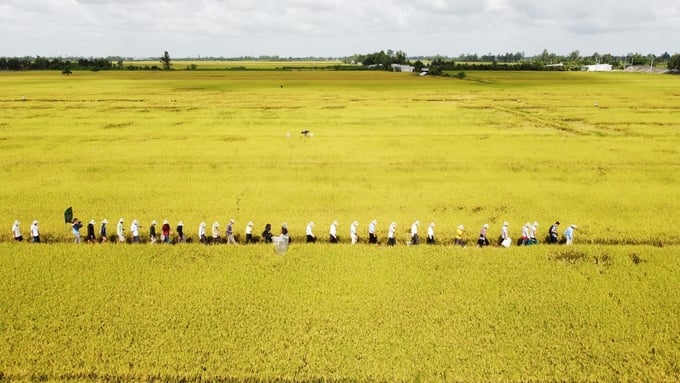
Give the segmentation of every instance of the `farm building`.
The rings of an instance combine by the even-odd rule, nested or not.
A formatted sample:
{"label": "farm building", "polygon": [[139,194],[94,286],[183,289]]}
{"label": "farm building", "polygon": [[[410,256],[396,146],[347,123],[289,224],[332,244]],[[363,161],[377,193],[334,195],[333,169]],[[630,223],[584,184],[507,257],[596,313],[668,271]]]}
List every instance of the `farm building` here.
{"label": "farm building", "polygon": [[414,72],[415,68],[415,67],[408,65],[396,64],[392,64],[391,66],[393,71],[396,72]]}
{"label": "farm building", "polygon": [[612,69],[612,65],[610,64],[596,64],[592,65],[587,65],[583,67],[583,70],[591,72],[598,72],[611,71]]}

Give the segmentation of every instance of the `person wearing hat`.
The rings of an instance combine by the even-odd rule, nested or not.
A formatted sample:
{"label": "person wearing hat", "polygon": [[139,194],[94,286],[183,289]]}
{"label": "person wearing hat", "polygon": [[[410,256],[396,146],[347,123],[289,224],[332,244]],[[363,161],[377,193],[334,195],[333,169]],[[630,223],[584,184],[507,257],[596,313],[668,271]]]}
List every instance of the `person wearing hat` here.
{"label": "person wearing hat", "polygon": [[23,241],[23,237],[20,228],[20,222],[19,220],[15,220],[13,225],[12,227],[12,231],[14,240],[19,242]]}
{"label": "person wearing hat", "polygon": [[454,241],[454,245],[459,245],[462,247],[466,247],[465,229],[463,224],[462,226],[462,224],[457,227],[457,229]]}
{"label": "person wearing hat", "polygon": [[511,244],[511,239],[509,236],[508,229],[509,223],[505,220],[501,229],[501,233],[499,239],[499,245],[508,248]]}
{"label": "person wearing hat", "polygon": [[220,241],[219,223],[216,221],[215,221],[212,226],[212,243],[214,244],[218,244]]}
{"label": "person wearing hat", "polygon": [[118,240],[120,243],[124,243],[125,241],[124,225],[124,219],[122,218],[120,218],[118,223],[117,226],[117,231],[116,231],[118,238]]}
{"label": "person wearing hat", "polygon": [[183,231],[183,221],[179,221],[177,225],[176,230],[178,237],[178,242],[183,242],[185,241],[185,237]]}
{"label": "person wearing hat", "polygon": [[30,227],[30,230],[32,238],[32,243],[40,243],[40,237],[38,225],[38,221],[36,220],[35,219]]}
{"label": "person wearing hat", "polygon": [[170,232],[171,228],[167,219],[166,218],[163,222],[161,229],[161,239],[163,243],[169,243],[170,241]]}
{"label": "person wearing hat", "polygon": [[523,245],[528,245],[529,243],[529,229],[531,225],[530,223],[527,223],[523,226],[520,240],[518,244]]}
{"label": "person wearing hat", "polygon": [[227,244],[236,244],[236,241],[234,237],[233,230],[234,219],[230,219],[226,230]]}
{"label": "person wearing hat", "polygon": [[530,225],[529,230],[529,239],[528,244],[531,245],[536,244],[538,243],[537,236],[537,229],[539,225],[538,222],[534,222],[533,225]]}
{"label": "person wearing hat", "polygon": [[254,225],[252,221],[249,221],[246,226],[245,233],[245,244],[254,243],[252,231],[253,229],[253,225]]}
{"label": "person wearing hat", "polygon": [[387,246],[395,246],[396,244],[396,229],[397,225],[396,222],[392,222],[389,227],[388,232]]}
{"label": "person wearing hat", "polygon": [[315,243],[316,239],[315,235],[313,233],[314,222],[312,221],[310,221],[306,227],[306,243]]}
{"label": "person wearing hat", "polygon": [[487,236],[487,231],[489,227],[489,225],[485,223],[482,227],[480,231],[480,234],[478,239],[477,246],[481,248],[481,247],[488,246],[489,242]]}
{"label": "person wearing hat", "polygon": [[149,228],[149,232],[150,242],[153,244],[157,242],[157,237],[156,226],[157,222],[154,220],[152,220],[152,221]]}
{"label": "person wearing hat", "polygon": [[107,219],[103,219],[100,228],[100,242],[103,243],[107,241],[107,229],[106,224],[107,226],[108,220]]}
{"label": "person wearing hat", "polygon": [[564,235],[563,233],[566,243],[566,245],[572,245],[573,241],[574,234],[574,230],[578,227],[576,225],[572,224],[565,230]]}
{"label": "person wearing hat", "polygon": [[339,241],[338,237],[337,236],[337,231],[338,221],[336,220],[330,225],[329,232],[329,242],[332,243],[338,243]]}
{"label": "person wearing hat", "polygon": [[419,221],[417,220],[412,224],[411,229],[411,244],[413,245],[417,245],[419,244],[419,240],[418,231]]}
{"label": "person wearing hat", "polygon": [[81,242],[81,238],[80,229],[81,229],[83,225],[81,221],[79,219],[75,218],[73,219],[72,228],[72,232],[74,236],[74,243],[76,243],[77,244]]}
{"label": "person wearing hat", "polygon": [[434,231],[435,223],[433,222],[431,222],[428,227],[427,232],[427,236],[426,243],[432,245],[434,245],[436,241],[435,240]]}
{"label": "person wearing hat", "polygon": [[92,244],[96,243],[95,230],[95,220],[90,220],[87,226],[87,233],[86,242],[88,243],[92,243]]}
{"label": "person wearing hat", "polygon": [[560,223],[561,222],[557,221],[552,225],[550,226],[549,231],[549,243],[552,244],[557,244],[559,240],[558,230]]}
{"label": "person wearing hat", "polygon": [[376,244],[378,243],[378,239],[376,233],[377,220],[375,219],[374,219],[369,223],[368,228],[369,244]]}
{"label": "person wearing hat", "polygon": [[208,243],[208,240],[206,234],[206,224],[205,222],[201,222],[199,225],[198,235],[199,239],[200,242],[206,244]]}
{"label": "person wearing hat", "polygon": [[273,237],[271,230],[271,224],[269,223],[267,223],[262,233],[262,237],[265,243],[272,243],[273,241],[272,237]]}
{"label": "person wearing hat", "polygon": [[350,229],[350,233],[351,243],[353,244],[357,244],[359,240],[359,237],[357,233],[358,228],[358,224],[359,225],[357,221],[354,221],[351,225]]}
{"label": "person wearing hat", "polygon": [[131,225],[131,229],[130,229],[132,237],[132,243],[140,243],[139,230],[140,226],[138,220],[134,219]]}

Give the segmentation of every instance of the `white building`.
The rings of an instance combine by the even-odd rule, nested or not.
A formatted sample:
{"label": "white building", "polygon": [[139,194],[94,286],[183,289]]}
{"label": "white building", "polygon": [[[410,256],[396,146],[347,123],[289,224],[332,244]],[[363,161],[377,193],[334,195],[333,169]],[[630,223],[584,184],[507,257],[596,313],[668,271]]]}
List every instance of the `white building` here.
{"label": "white building", "polygon": [[599,72],[612,71],[612,65],[610,64],[595,64],[593,65],[587,65],[582,68],[586,71],[593,72]]}
{"label": "white building", "polygon": [[408,65],[396,64],[392,64],[391,66],[393,71],[396,72],[414,72],[415,68],[415,67]]}

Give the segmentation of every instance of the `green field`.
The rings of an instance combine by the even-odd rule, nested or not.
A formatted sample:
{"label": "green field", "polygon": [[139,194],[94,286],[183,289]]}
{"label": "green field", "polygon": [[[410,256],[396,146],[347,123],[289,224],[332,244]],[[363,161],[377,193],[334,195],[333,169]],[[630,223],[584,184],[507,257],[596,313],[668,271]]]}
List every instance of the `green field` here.
{"label": "green field", "polygon": [[[0,73],[0,224],[0,321],[0,380],[433,381],[680,381],[679,247],[680,77],[624,73],[548,73],[468,72],[464,80],[378,72],[280,71],[160,71],[156,72],[48,72]],[[268,222],[276,229],[287,222],[294,239],[290,251],[281,257],[268,245],[230,246],[74,245],[62,213],[69,205],[82,221],[109,219],[111,234],[119,217],[142,222],[144,242],[150,221],[184,221],[186,233],[195,241],[200,221],[226,223],[232,217],[240,240],[247,221],[254,221],[257,235]],[[512,238],[518,238],[523,223],[538,221],[541,240],[554,220],[578,225],[574,247],[459,248],[451,245],[456,226],[464,223],[473,242],[485,222],[495,240],[503,221],[509,221]],[[378,219],[378,236],[384,241],[390,221],[398,223],[398,247],[347,245],[350,222],[358,220],[362,238],[371,219]],[[414,220],[421,221],[421,238],[429,222],[435,222],[439,246],[406,247],[409,227]],[[44,245],[12,242],[9,228],[18,219],[27,238],[31,220],[39,219]],[[338,220],[342,245],[324,244],[331,221]],[[314,221],[320,244],[303,244],[307,222]],[[314,137],[299,136],[307,128]]]}

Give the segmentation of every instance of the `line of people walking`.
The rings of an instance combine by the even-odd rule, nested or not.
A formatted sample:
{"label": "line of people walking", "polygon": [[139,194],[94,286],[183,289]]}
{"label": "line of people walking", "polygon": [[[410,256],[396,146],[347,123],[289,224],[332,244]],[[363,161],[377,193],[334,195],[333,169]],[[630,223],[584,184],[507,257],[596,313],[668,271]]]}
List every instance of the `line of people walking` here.
{"label": "line of people walking", "polygon": [[[192,241],[184,234],[184,222],[178,221],[173,234],[169,221],[165,219],[158,229],[157,221],[153,220],[148,227],[148,239],[150,243],[182,243]],[[201,222],[198,227],[197,236],[199,242],[205,244],[238,244],[234,229],[235,219],[230,219],[226,227],[224,239],[221,235],[219,222],[214,221],[208,234],[206,222]],[[124,219],[120,218],[116,226],[115,241],[121,243],[142,243],[140,232],[143,227],[137,219],[133,220],[127,233]],[[109,241],[108,220],[103,218],[97,230],[95,220],[90,220],[86,227],[85,243],[104,243]],[[568,226],[560,238],[559,232],[560,222],[556,221],[549,229],[545,243],[572,245],[577,226],[573,224]],[[267,223],[259,238],[253,235],[254,223],[249,220],[244,231],[246,244],[259,242],[272,243],[275,239],[271,224]],[[538,234],[538,222],[524,224],[521,235],[515,244],[519,246],[531,246],[539,243]],[[410,229],[403,240],[406,245],[415,246],[420,244],[419,228],[421,222],[417,220],[410,225]],[[368,223],[366,240],[368,244],[380,244],[377,227],[379,222],[375,218]],[[509,247],[513,244],[509,232],[509,224],[506,220],[501,227],[499,236],[495,244],[504,247]],[[453,243],[457,246],[466,247],[469,239],[465,226],[461,224],[456,228]],[[491,242],[488,237],[489,224],[484,223],[481,228],[476,243],[477,247],[491,246]],[[392,221],[388,228],[386,246],[397,246],[397,223]],[[76,244],[82,242],[80,231],[84,225],[77,217],[71,221],[71,230]],[[359,232],[359,222],[353,221],[350,226],[349,237],[351,245],[362,242]],[[338,233],[338,220],[331,222],[328,232],[328,243],[341,243]],[[317,237],[314,232],[316,224],[310,220],[305,229],[306,243],[317,243]],[[426,244],[433,245],[439,243],[435,236],[435,223],[431,222],[426,229]],[[38,220],[34,220],[30,227],[31,242],[40,243],[40,232]],[[12,227],[12,234],[15,241],[22,241],[23,237],[20,226],[20,221],[16,220]],[[283,223],[279,234],[291,242],[287,224]]]}

